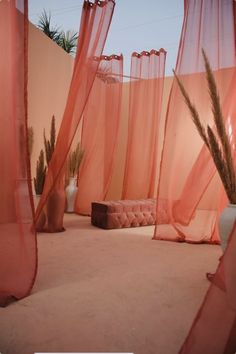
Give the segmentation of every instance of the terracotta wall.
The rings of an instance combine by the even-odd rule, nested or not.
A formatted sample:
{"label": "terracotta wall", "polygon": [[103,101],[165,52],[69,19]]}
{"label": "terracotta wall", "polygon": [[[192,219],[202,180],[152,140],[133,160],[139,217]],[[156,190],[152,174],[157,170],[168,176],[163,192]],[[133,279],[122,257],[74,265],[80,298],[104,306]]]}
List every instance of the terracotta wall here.
{"label": "terracotta wall", "polygon": [[[33,25],[29,23],[29,81],[28,85],[29,121],[29,126],[32,126],[34,131],[34,141],[31,162],[32,177],[35,177],[36,163],[40,150],[44,147],[43,142],[43,129],[49,137],[52,114],[55,115],[57,132],[62,118],[67,97],[73,68],[73,58],[52,41]],[[107,199],[118,199],[121,197],[124,168],[126,149],[128,118],[129,85],[125,82],[122,97],[122,118],[119,133],[119,142],[115,158],[113,178],[112,179],[110,188],[108,192]],[[172,77],[165,80],[164,96],[163,115],[165,114],[167,100],[172,80]],[[76,139],[79,140],[79,132]]]}
{"label": "terracotta wall", "polygon": [[108,200],[116,200],[121,198],[123,178],[124,174],[125,159],[126,153],[126,149],[128,133],[128,109],[129,91],[129,87],[128,83],[124,83],[122,93],[121,117],[121,119],[118,136],[118,143],[115,156],[113,170],[113,174],[110,186],[106,198]]}
{"label": "terracotta wall", "polygon": [[[127,140],[128,118],[128,107],[129,91],[129,87],[128,83],[124,83],[124,87],[122,101],[122,115],[121,124],[120,128],[118,141],[119,141],[115,158],[114,169],[113,177],[111,183],[106,199],[108,200],[117,199],[121,198],[124,169]],[[163,101],[161,117],[160,124],[160,133],[159,137],[161,146],[163,141],[164,135],[164,129],[165,119],[168,101],[171,88],[173,80],[173,76],[169,77],[166,77],[164,82]],[[216,75],[217,82],[220,86],[224,88],[223,91],[227,92],[229,83],[233,73],[233,68],[228,68],[226,69],[222,69],[221,72]],[[159,166],[161,155],[161,151],[159,148],[158,155],[158,161],[157,166]],[[157,178],[156,183],[158,181],[159,173],[159,169],[157,169]],[[196,75],[205,77],[205,73],[201,73]],[[224,97],[221,97],[221,101],[224,102]],[[199,140],[197,133],[196,135],[197,140]],[[157,189],[157,183],[156,184],[156,191]],[[206,95],[208,94],[206,89]],[[193,148],[193,143],[191,147]]]}
{"label": "terracotta wall", "polygon": [[[57,130],[60,124],[64,110],[73,68],[73,58],[53,42],[39,30],[30,23],[29,30],[29,85],[28,89],[29,95],[29,125],[33,127],[34,133],[34,141],[32,159],[31,164],[33,177],[35,174],[36,161],[40,151],[43,147],[43,129],[49,137],[50,124],[52,115],[55,114]],[[113,176],[107,196],[108,200],[121,198],[122,187],[126,149],[128,120],[129,85],[125,82],[122,97],[122,116],[118,141],[119,141],[115,157]],[[160,139],[163,139],[164,121],[170,91],[173,77],[166,77],[164,85],[164,89],[162,113],[161,124],[160,128],[162,133]],[[232,69],[225,69],[225,78],[232,74]],[[80,140],[78,132],[75,139]],[[229,82],[227,80],[222,81]]]}
{"label": "terracotta wall", "polygon": [[43,131],[45,128],[48,138],[49,136],[51,117],[55,114],[57,131],[61,121],[67,97],[70,82],[73,68],[73,58],[68,54],[33,25],[29,23],[29,69],[28,98],[29,126],[33,126],[34,136],[33,151],[31,161],[32,176],[35,176],[35,171],[36,161],[40,151],[43,147]]}
{"label": "terracotta wall", "polygon": [[[118,144],[114,164],[114,168],[113,175],[110,187],[108,193],[106,197],[107,200],[112,200],[112,199],[116,200],[121,198],[124,172],[125,160],[127,143],[128,127],[128,112],[129,104],[128,106],[129,98],[129,82],[124,83],[122,98],[122,114],[120,127],[119,131]],[[163,133],[164,129],[164,120],[166,113],[167,104],[170,90],[173,79],[173,77],[166,77],[164,84],[163,99],[163,105],[162,109],[160,129]],[[162,141],[163,137],[161,133],[160,138]]]}

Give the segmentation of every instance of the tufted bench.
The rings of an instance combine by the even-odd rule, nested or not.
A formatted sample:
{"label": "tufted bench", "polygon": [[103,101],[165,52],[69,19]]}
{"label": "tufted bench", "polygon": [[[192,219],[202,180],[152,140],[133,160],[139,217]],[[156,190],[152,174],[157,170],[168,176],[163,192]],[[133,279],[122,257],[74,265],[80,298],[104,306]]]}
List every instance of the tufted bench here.
{"label": "tufted bench", "polygon": [[[122,200],[114,201],[92,202],[91,223],[95,226],[105,229],[111,229],[142,226],[154,225],[156,220],[156,199],[142,199],[138,200]],[[166,213],[164,210],[164,219],[166,219]]]}

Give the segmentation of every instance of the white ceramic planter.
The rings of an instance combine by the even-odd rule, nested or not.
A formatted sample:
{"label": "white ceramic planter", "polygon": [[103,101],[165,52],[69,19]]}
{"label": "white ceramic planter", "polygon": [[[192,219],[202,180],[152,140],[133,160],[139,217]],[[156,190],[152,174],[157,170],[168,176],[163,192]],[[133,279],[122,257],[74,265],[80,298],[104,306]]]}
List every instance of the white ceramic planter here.
{"label": "white ceramic planter", "polygon": [[66,207],[66,212],[69,213],[73,213],[74,211],[74,207],[75,199],[78,187],[77,188],[76,183],[77,179],[74,177],[70,177],[69,179],[69,183],[65,190],[66,194],[66,198],[67,202]]}
{"label": "white ceramic planter", "polygon": [[222,212],[219,219],[219,230],[221,242],[221,246],[224,253],[225,250],[228,242],[228,239],[232,230],[236,217],[236,204],[229,204]]}

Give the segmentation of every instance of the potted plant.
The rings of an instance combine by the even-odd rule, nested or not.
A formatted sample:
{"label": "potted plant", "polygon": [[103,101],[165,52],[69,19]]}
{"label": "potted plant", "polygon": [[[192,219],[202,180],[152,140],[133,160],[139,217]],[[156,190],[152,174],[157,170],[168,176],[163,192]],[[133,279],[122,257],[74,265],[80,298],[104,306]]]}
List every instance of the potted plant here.
{"label": "potted plant", "polygon": [[68,165],[69,183],[67,187],[66,188],[66,196],[67,200],[66,211],[67,212],[69,213],[74,212],[74,205],[77,189],[77,175],[84,155],[84,151],[85,150],[81,149],[80,143],[78,143],[75,149],[70,152],[68,159]]}
{"label": "potted plant", "polygon": [[44,145],[46,157],[47,165],[49,165],[49,163],[52,157],[53,153],[55,149],[56,135],[55,120],[55,116],[53,115],[51,120],[50,133],[50,139],[48,139],[46,138],[45,129],[44,132]]}
{"label": "potted plant", "polygon": [[34,186],[37,199],[39,199],[43,191],[44,184],[46,175],[46,168],[45,163],[44,152],[45,151],[41,150],[37,161],[36,168],[36,175],[34,179]]}
{"label": "potted plant", "polygon": [[[34,185],[36,196],[41,196],[43,189],[46,176],[46,172],[47,168],[45,164],[45,155],[47,164],[48,165],[51,159],[53,152],[54,152],[56,136],[55,123],[55,117],[53,116],[51,121],[50,134],[50,139],[49,141],[46,137],[45,130],[44,131],[44,144],[45,152],[41,149],[37,162],[36,167],[36,176],[34,179]],[[32,143],[33,136],[33,132],[29,127],[28,134],[28,143],[30,155],[31,155],[33,142]]]}
{"label": "potted plant", "polygon": [[43,11],[39,18],[38,24],[38,28],[43,31],[45,35],[46,35],[69,54],[75,54],[77,46],[78,37],[78,33],[70,30],[65,32],[60,29],[60,27],[56,26],[57,27],[52,27],[51,16],[51,12],[47,13],[44,9]]}
{"label": "potted plant", "polygon": [[[37,231],[41,231],[56,232],[64,231],[63,224],[63,218],[65,206],[65,193],[64,188],[57,188],[57,183],[53,189],[48,198],[45,207],[41,212],[36,227]],[[43,150],[40,151],[40,155],[37,164],[36,172],[35,185],[36,194],[42,194],[45,180],[46,176],[46,167],[44,164],[44,155],[46,158],[47,166],[49,166],[52,156],[54,152],[56,139],[55,118],[53,115],[51,120],[50,135],[49,139],[46,138],[45,129],[44,132],[44,140],[45,156]]]}
{"label": "potted plant", "polygon": [[184,98],[185,102],[189,109],[194,123],[200,135],[207,147],[213,159],[229,201],[229,205],[224,209],[220,217],[219,224],[219,228],[222,248],[224,252],[227,245],[227,241],[235,220],[236,214],[236,179],[235,168],[229,138],[226,131],[219,97],[215,80],[210,65],[209,61],[203,49],[202,51],[206,72],[207,81],[211,103],[216,132],[208,125],[206,130],[201,122],[197,109],[191,101],[189,95],[178,77],[174,72],[178,85]]}
{"label": "potted plant", "polygon": [[[34,179],[34,186],[36,195],[34,197],[34,203],[35,209],[36,209],[43,191],[46,174],[46,169],[44,156],[44,152],[45,151],[41,150],[37,161],[36,168],[36,176]],[[37,222],[36,227],[37,231],[42,231],[46,221],[46,216],[44,211],[43,210]]]}
{"label": "potted plant", "polygon": [[[65,207],[66,199],[64,187],[63,188],[56,182],[49,196],[46,204],[47,224],[47,232],[61,232],[65,230],[63,226],[63,219]],[[51,120],[50,133],[50,137],[51,138],[47,139],[44,129],[44,144],[47,166],[49,166],[51,160],[55,149],[56,139],[56,135],[55,116],[53,115]]]}

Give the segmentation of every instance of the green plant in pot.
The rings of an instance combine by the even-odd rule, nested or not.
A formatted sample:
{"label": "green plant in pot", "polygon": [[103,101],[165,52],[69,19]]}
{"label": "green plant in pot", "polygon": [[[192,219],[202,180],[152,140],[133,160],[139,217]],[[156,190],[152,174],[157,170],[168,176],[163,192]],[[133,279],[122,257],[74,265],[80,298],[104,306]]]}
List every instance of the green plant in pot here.
{"label": "green plant in pot", "polygon": [[[34,186],[36,195],[34,198],[35,207],[36,209],[43,191],[46,175],[46,168],[45,161],[44,152],[45,151],[41,150],[37,161],[36,168],[36,175],[34,179]],[[46,216],[44,211],[42,211],[41,215],[37,221],[36,226],[37,231],[42,231],[46,221]]]}
{"label": "green plant in pot", "polygon": [[55,149],[56,137],[55,117],[55,116],[53,115],[51,120],[50,133],[50,139],[47,139],[46,134],[44,129],[44,145],[46,157],[47,165],[49,165],[49,163],[52,157],[53,153]]}
{"label": "green plant in pot", "polygon": [[46,175],[46,168],[45,163],[44,152],[45,151],[41,150],[37,161],[36,168],[36,176],[34,179],[34,186],[36,195],[41,195],[43,191],[44,184]]}
{"label": "green plant in pot", "polygon": [[228,198],[229,204],[223,211],[220,217],[219,224],[219,229],[223,252],[227,245],[228,238],[231,232],[236,216],[236,178],[234,162],[232,154],[230,141],[226,130],[217,88],[213,73],[208,59],[203,49],[202,51],[206,72],[206,76],[214,121],[214,129],[208,125],[206,129],[201,122],[197,109],[192,102],[184,86],[178,77],[174,72],[178,85],[191,114],[192,119],[200,135],[208,149],[211,155],[221,180]]}
{"label": "green plant in pot", "polygon": [[[53,189],[50,194],[47,201],[46,205],[47,223],[47,232],[60,232],[65,230],[63,226],[63,219],[65,207],[66,199],[64,187],[59,186],[57,182],[56,182]],[[51,160],[55,149],[56,141],[56,133],[55,116],[53,115],[51,120],[50,133],[50,137],[48,140],[44,129],[44,145],[47,164],[49,166]]]}
{"label": "green plant in pot", "polygon": [[68,53],[73,55],[76,51],[78,38],[78,33],[71,30],[67,31],[66,32],[60,29],[60,27],[56,26],[52,27],[51,15],[50,11],[49,13],[44,9],[39,18],[38,23],[38,28],[47,36]]}
{"label": "green plant in pot", "polygon": [[[36,195],[41,195],[43,191],[44,183],[45,181],[47,168],[45,164],[45,155],[47,164],[48,165],[52,157],[53,152],[54,152],[56,136],[55,121],[55,117],[53,116],[51,122],[50,133],[50,137],[49,141],[46,137],[45,130],[43,135],[44,139],[44,144],[45,152],[41,149],[37,162],[36,167],[36,176],[34,179],[34,186]],[[33,132],[32,128],[29,128],[28,133],[28,141],[29,151],[31,155],[32,150],[32,146]]]}
{"label": "green plant in pot", "polygon": [[[34,184],[36,195],[42,195],[45,180],[47,168],[45,164],[45,155],[46,157],[46,161],[48,166],[52,156],[53,152],[54,152],[56,136],[55,121],[55,116],[52,116],[51,124],[50,129],[50,138],[49,140],[46,138],[45,129],[43,134],[44,140],[44,144],[45,152],[41,149],[38,160],[37,159],[36,170],[36,176],[34,179]],[[32,151],[31,145],[31,136],[33,136],[33,132],[32,132],[29,127],[28,134],[29,140],[28,138],[29,151]]]}
{"label": "green plant in pot", "polygon": [[[56,232],[64,231],[63,224],[63,218],[65,206],[65,193],[64,188],[59,188],[58,189],[56,185],[49,196],[46,204],[44,208],[41,212],[36,225],[37,231],[41,231]],[[48,140],[45,133],[45,129],[43,134],[44,140],[45,155],[43,150],[41,150],[38,162],[37,163],[36,171],[35,186],[36,194],[42,193],[46,176],[46,171],[45,160],[44,156],[46,156],[46,160],[48,167],[54,152],[55,144],[56,140],[55,117],[53,116],[51,120],[50,133],[50,137]]]}
{"label": "green plant in pot", "polygon": [[69,154],[68,161],[68,165],[69,183],[67,187],[66,188],[66,195],[67,199],[66,212],[71,213],[69,212],[74,212],[74,205],[77,189],[77,177],[82,160],[84,155],[84,151],[81,147],[80,143],[78,143],[74,151],[73,149]]}

